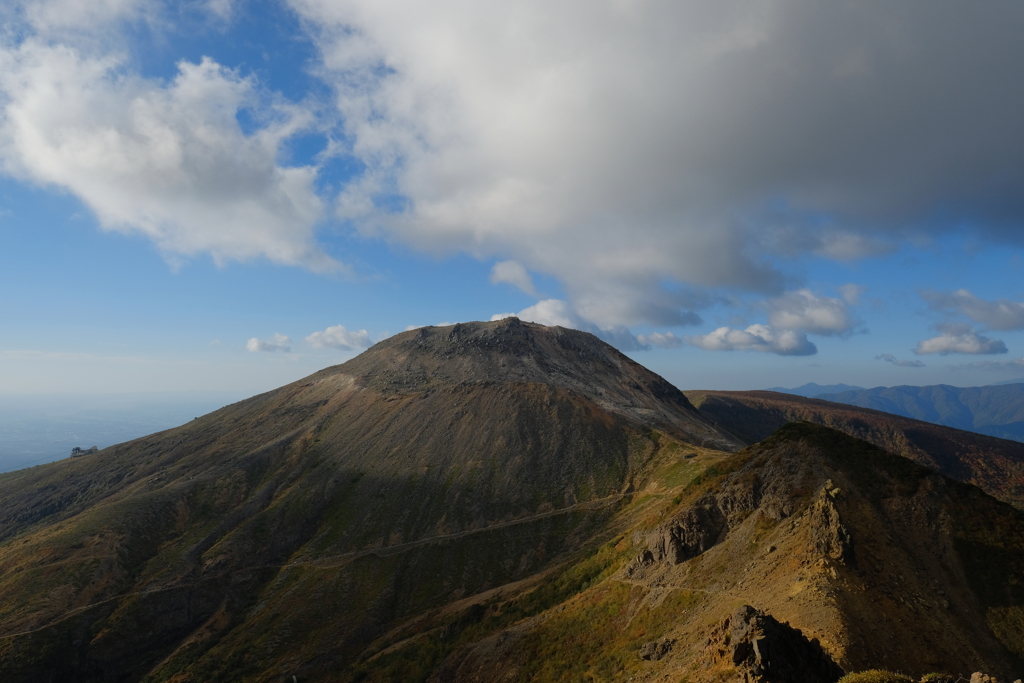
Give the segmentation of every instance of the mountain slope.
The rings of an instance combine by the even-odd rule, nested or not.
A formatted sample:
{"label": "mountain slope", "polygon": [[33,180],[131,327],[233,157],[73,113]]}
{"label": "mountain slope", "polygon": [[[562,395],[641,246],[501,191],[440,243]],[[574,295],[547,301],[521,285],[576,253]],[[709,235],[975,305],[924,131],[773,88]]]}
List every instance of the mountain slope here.
{"label": "mountain slope", "polygon": [[606,527],[628,492],[682,444],[698,462],[740,445],[701,416],[677,389],[589,334],[510,320],[414,330],[382,342],[350,362],[195,420],[186,425],[80,458],[0,476],[0,651],[0,669],[8,680],[278,680],[290,672],[342,668],[401,620],[468,595],[529,577],[568,557]]}
{"label": "mountain slope", "polygon": [[829,427],[869,442],[887,451],[901,455],[957,480],[974,484],[999,499],[1024,510],[1024,444],[942,426],[868,409],[821,400],[763,391],[737,392],[700,390],[686,392],[691,401],[711,420],[749,443],[760,441],[788,422],[804,420]]}
{"label": "mountain slope", "polygon": [[1005,439],[1024,441],[1024,384],[1017,383],[994,386],[961,388],[947,385],[881,387],[868,389],[822,392],[816,398],[872,409]]}
{"label": "mountain slope", "polygon": [[[411,331],[383,342],[352,361],[158,434],[67,461],[0,476],[0,674],[9,681],[210,683],[220,681],[517,681],[724,680],[743,673],[751,681],[834,683],[841,669],[958,667],[1004,675],[1019,672],[1023,638],[1024,533],[1020,513],[968,485],[956,484],[901,457],[812,424],[793,425],[738,453],[739,441],[699,412],[677,389],[588,334],[508,320]],[[934,443],[917,456],[956,470],[991,484],[1006,473],[931,424]],[[732,400],[738,433],[749,435],[780,415]]]}
{"label": "mountain slope", "polygon": [[[979,491],[827,428],[802,423],[787,425],[769,439],[730,458],[681,491],[678,499],[607,547],[620,556],[600,580],[576,596],[530,620],[477,637],[468,637],[449,655],[432,680],[436,681],[721,680],[834,681],[841,672],[883,667],[919,677],[928,672],[968,672],[981,669],[1010,681],[1024,669],[1024,536],[1024,514]],[[489,604],[482,623],[497,622],[507,603]]]}

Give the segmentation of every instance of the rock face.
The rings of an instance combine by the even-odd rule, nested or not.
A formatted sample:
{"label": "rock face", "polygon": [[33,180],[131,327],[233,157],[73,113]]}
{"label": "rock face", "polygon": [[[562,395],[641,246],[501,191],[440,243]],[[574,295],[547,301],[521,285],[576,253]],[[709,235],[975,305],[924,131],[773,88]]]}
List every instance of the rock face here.
{"label": "rock face", "polygon": [[639,655],[641,659],[652,661],[657,661],[663,659],[672,649],[676,641],[672,639],[666,639],[658,641],[654,641],[643,644],[640,648]]}
{"label": "rock face", "polygon": [[824,485],[814,503],[811,514],[812,524],[812,542],[817,552],[830,559],[849,565],[854,562],[853,540],[849,529],[842,523],[835,503],[836,499],[842,495],[840,490],[829,480]]}
{"label": "rock face", "polygon": [[665,561],[673,565],[681,563],[703,553],[719,542],[723,535],[728,529],[728,521],[722,510],[717,496],[708,496],[669,522],[656,528],[646,539],[648,548],[637,560],[644,564]]}
{"label": "rock face", "polygon": [[706,653],[712,659],[730,663],[740,671],[742,680],[748,683],[833,683],[845,673],[824,651],[817,640],[808,640],[801,632],[748,605],[743,605],[711,634],[705,646]]}
{"label": "rock face", "polygon": [[[992,676],[990,676],[982,672],[974,672],[971,676],[970,683],[999,683],[998,679]],[[945,683],[932,680],[928,683]],[[954,678],[950,676],[949,679],[950,683],[953,683]],[[1022,683],[1019,678],[1012,683]]]}

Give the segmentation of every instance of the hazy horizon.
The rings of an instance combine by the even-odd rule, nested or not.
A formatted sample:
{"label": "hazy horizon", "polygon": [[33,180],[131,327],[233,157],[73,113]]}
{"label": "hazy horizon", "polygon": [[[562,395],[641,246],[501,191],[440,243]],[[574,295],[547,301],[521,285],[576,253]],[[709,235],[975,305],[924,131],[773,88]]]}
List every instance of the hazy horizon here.
{"label": "hazy horizon", "polygon": [[69,457],[72,448],[77,446],[86,449],[95,446],[103,448],[184,424],[190,420],[246,397],[227,392],[152,392],[147,393],[95,394],[0,394],[0,472],[12,471]]}

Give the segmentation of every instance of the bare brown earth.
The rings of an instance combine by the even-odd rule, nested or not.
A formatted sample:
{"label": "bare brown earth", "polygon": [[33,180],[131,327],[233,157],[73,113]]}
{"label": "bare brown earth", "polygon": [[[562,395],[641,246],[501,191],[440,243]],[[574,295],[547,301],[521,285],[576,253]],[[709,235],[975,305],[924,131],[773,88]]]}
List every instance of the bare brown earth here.
{"label": "bare brown earth", "polygon": [[988,493],[1024,510],[1024,444],[934,424],[870,409],[769,391],[751,391],[739,392],[694,390],[685,393],[705,416],[747,443],[754,443],[767,437],[784,424],[802,420],[829,427],[871,443],[887,451],[901,455],[955,479],[977,485]]}

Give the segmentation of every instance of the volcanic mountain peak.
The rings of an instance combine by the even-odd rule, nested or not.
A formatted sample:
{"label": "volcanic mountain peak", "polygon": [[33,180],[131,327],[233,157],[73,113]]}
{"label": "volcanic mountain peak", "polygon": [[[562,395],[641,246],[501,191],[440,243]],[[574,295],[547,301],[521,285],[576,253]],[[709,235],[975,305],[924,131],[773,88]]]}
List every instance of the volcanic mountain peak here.
{"label": "volcanic mountain peak", "polygon": [[689,441],[725,450],[736,450],[743,445],[732,436],[714,427],[694,408],[679,389],[588,332],[530,323],[512,317],[490,322],[469,322],[443,327],[425,327],[401,333],[383,341],[347,363],[320,372],[314,379],[344,374],[355,377],[361,386],[389,394],[427,391],[453,385],[505,384],[510,385],[543,385],[563,389],[589,400],[603,410],[670,431]]}
{"label": "volcanic mountain peak", "polygon": [[423,327],[393,336],[377,344],[360,356],[343,366],[346,372],[372,380],[384,377],[390,385],[416,385],[439,380],[459,383],[504,381],[567,384],[578,386],[609,375],[638,370],[647,375],[652,374],[597,337],[585,332],[524,322],[513,317],[491,322],[466,322],[444,327]]}
{"label": "volcanic mountain peak", "polygon": [[416,330],[397,335],[339,366],[168,430],[84,457],[0,477],[0,660],[3,680],[186,680],[173,672],[188,667],[190,680],[211,680],[228,670],[232,680],[279,680],[278,663],[329,657],[324,667],[347,666],[405,619],[461,598],[532,577],[574,558],[594,537],[607,538],[619,509],[663,470],[681,481],[725,453],[701,445],[737,444],[698,413],[675,387],[589,334],[507,320]]}

